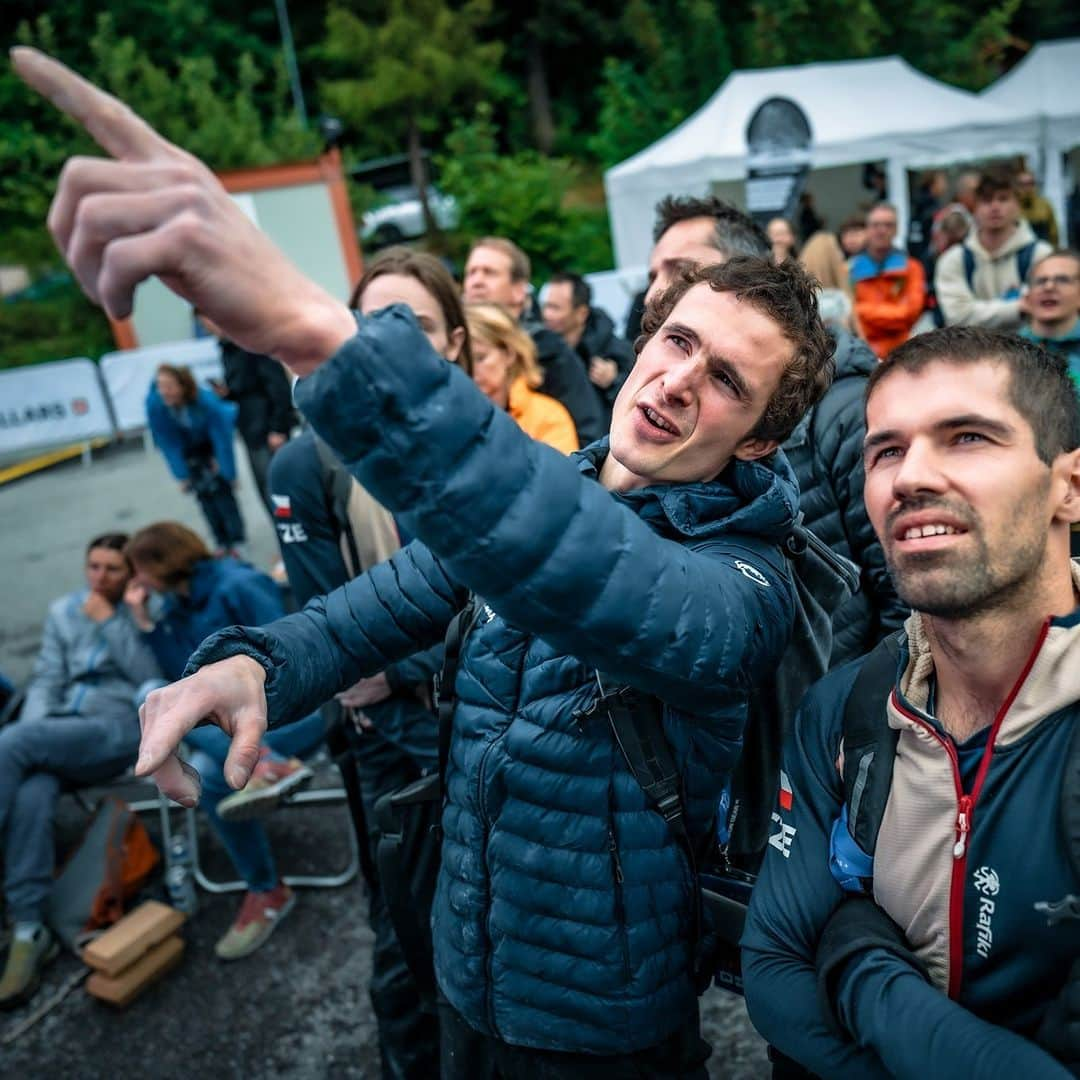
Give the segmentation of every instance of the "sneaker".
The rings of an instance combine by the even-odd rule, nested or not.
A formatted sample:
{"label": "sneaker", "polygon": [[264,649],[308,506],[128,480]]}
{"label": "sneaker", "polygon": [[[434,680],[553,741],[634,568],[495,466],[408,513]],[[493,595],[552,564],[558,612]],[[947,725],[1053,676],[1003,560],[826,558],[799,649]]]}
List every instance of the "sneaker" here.
{"label": "sneaker", "polygon": [[247,784],[243,789],[225,798],[218,804],[217,811],[221,819],[229,821],[244,820],[264,816],[274,811],[283,797],[308,783],[314,772],[295,757],[284,761],[270,758],[264,749],[263,755],[255,767]]}
{"label": "sneaker", "polygon": [[59,944],[47,927],[39,923],[16,923],[6,965],[0,981],[0,1008],[7,1009],[16,1007],[30,1000],[40,985],[42,969],[59,953]]}
{"label": "sneaker", "polygon": [[268,892],[247,892],[244,897],[238,915],[226,934],[215,944],[215,954],[222,960],[229,961],[246,957],[262,946],[283,919],[293,908],[296,898],[292,890],[280,881],[275,888]]}

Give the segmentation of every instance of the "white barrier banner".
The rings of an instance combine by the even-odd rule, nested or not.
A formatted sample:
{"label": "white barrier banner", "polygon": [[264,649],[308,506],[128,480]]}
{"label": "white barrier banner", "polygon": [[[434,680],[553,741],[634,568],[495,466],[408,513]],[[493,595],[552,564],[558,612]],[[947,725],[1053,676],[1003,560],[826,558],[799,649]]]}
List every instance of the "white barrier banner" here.
{"label": "white barrier banner", "polygon": [[118,429],[122,432],[129,432],[146,426],[145,400],[157,368],[162,364],[189,367],[197,382],[204,383],[224,377],[217,338],[207,337],[186,341],[108,353],[102,357],[99,364],[103,380],[112,405]]}
{"label": "white barrier banner", "polygon": [[0,454],[28,449],[76,443],[114,435],[113,425],[96,366],[85,357],[17,368],[0,372]]}

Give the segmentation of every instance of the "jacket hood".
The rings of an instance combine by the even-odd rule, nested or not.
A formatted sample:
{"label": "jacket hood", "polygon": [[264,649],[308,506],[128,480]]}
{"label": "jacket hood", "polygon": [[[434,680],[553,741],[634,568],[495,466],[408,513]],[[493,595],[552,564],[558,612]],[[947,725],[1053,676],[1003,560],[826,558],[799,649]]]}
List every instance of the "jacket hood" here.
{"label": "jacket hood", "polygon": [[986,250],[979,240],[976,228],[972,228],[968,236],[964,241],[964,245],[985,260],[996,260],[1014,254],[1024,247],[1037,241],[1037,237],[1029,224],[1025,220],[1021,219],[1011,237],[1006,241],[1004,245],[992,254]]}
{"label": "jacket hood", "polygon": [[[709,540],[732,533],[757,536],[772,543],[782,543],[791,532],[798,513],[798,485],[784,452],[778,450],[763,461],[749,462],[733,460],[715,480],[707,482],[651,486],[615,494],[662,535],[694,541]],[[573,455],[582,474],[598,480],[600,469],[609,452],[609,439],[605,437]]]}
{"label": "jacket hood", "polygon": [[591,356],[602,354],[615,334],[614,322],[606,312],[600,308],[591,307],[579,344],[579,350]]}

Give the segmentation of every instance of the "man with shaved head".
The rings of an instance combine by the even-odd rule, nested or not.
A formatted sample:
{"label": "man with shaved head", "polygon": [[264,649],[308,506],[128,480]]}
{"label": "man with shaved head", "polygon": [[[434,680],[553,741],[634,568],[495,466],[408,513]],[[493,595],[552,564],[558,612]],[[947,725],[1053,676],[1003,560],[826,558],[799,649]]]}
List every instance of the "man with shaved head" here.
{"label": "man with shaved head", "polygon": [[1080,1068],[1080,581],[1080,566],[1069,561],[1070,526],[1080,520],[1080,408],[1062,359],[1014,336],[968,327],[951,327],[914,337],[871,375],[866,400],[865,501],[897,591],[913,611],[902,634],[826,677],[805,697],[787,746],[775,813],[776,831],[754,892],[743,945],[743,972],[750,1018],[771,1044],[819,1077],[972,1077],[987,1080],[1070,1077]]}

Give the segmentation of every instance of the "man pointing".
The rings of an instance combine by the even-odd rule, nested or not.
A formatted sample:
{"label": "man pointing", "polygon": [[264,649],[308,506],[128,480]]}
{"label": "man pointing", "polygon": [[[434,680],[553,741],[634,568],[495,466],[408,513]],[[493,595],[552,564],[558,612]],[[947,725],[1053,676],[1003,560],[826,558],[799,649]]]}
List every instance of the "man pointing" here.
{"label": "man pointing", "polygon": [[151,697],[144,710],[140,773],[152,772],[164,792],[190,804],[199,792],[174,751],[187,730],[206,717],[234,736],[225,774],[238,787],[249,775],[264,726],[285,722],[363,676],[440,639],[458,610],[472,610],[454,685],[455,708],[444,783],[443,858],[432,920],[442,1013],[443,1076],[579,1076],[585,1066],[604,1075],[705,1076],[691,968],[695,876],[688,858],[623,761],[607,719],[607,694],[631,687],[635,703],[658,709],[683,781],[690,838],[709,842],[718,799],[739,747],[749,687],[772,671],[791,630],[793,591],[781,549],[798,504],[790,470],[776,448],[828,382],[830,344],[818,318],[812,283],[798,267],[745,258],[693,273],[656,298],[646,313],[638,360],[615,404],[610,439],[572,460],[530,440],[430,348],[410,313],[396,307],[361,321],[297,271],[237,209],[205,166],[166,142],[118,103],[46,57],[22,48],[14,53],[18,72],[84,125],[118,161],[73,160],[64,168],[49,225],[84,289],[116,317],[128,314],[137,282],[155,273],[247,348],[275,355],[298,373],[297,403],[362,484],[419,540],[299,614],[260,629],[234,628],[205,642],[192,660],[196,673]]}

